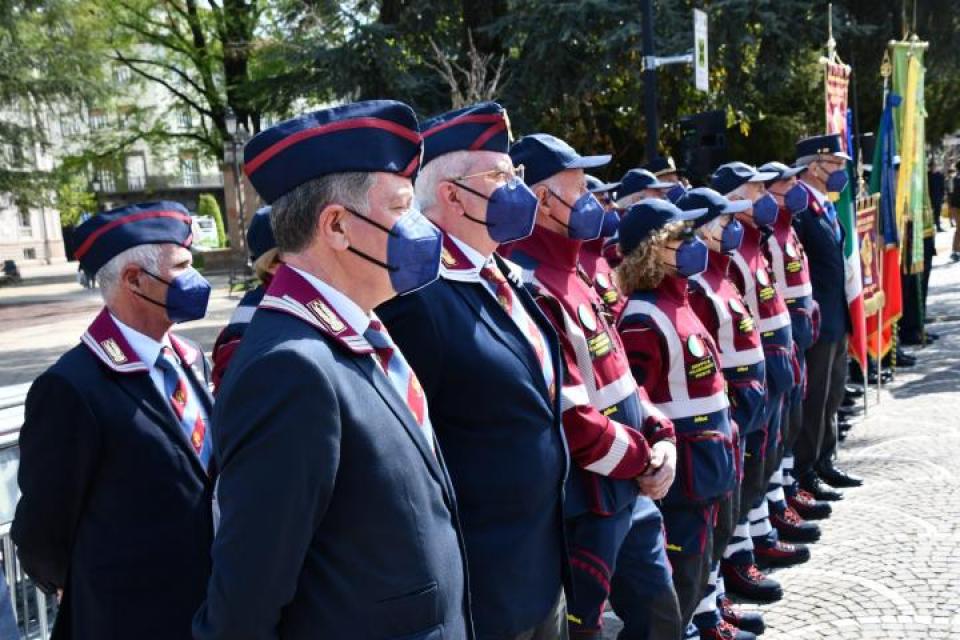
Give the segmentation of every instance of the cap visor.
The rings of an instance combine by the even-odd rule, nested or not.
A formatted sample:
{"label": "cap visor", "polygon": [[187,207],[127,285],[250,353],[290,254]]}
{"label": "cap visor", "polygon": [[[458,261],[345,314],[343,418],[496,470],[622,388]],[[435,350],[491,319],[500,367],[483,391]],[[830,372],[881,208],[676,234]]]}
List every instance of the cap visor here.
{"label": "cap visor", "polygon": [[751,208],[752,204],[749,200],[731,200],[724,208],[721,214],[734,214],[743,212]]}
{"label": "cap visor", "polygon": [[774,172],[757,172],[754,176],[748,179],[747,182],[755,183],[760,182],[767,182],[778,179],[780,178],[779,174]]}
{"label": "cap visor", "polygon": [[778,180],[785,180],[790,178],[795,177],[807,171],[810,168],[807,166],[800,166],[798,167],[790,168],[781,175],[779,176]]}
{"label": "cap visor", "polygon": [[710,210],[706,208],[697,208],[699,209],[683,210],[674,216],[671,221],[674,222],[681,221],[679,222],[692,221],[702,216]]}
{"label": "cap visor", "polygon": [[588,189],[592,193],[607,193],[611,191],[615,191],[617,189],[621,186],[621,182],[616,182],[612,183],[606,183],[599,186],[593,189]]}
{"label": "cap visor", "polygon": [[583,156],[579,157],[570,162],[565,168],[568,169],[583,169],[599,167],[609,164],[613,156],[609,155]]}
{"label": "cap visor", "polygon": [[648,189],[670,189],[676,186],[679,182],[664,182],[659,180],[651,184],[646,187]]}

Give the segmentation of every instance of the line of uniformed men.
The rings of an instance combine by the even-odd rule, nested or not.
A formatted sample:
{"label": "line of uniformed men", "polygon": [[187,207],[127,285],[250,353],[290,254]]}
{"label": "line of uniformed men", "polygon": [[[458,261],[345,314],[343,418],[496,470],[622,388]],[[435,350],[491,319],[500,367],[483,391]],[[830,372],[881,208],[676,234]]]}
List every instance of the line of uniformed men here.
{"label": "line of uniformed men", "polygon": [[[217,403],[208,393],[209,370],[195,345],[169,332],[172,324],[204,316],[210,287],[189,264],[189,216],[176,202],[147,203],[99,214],[78,229],[80,265],[100,280],[106,306],[77,346],[32,385],[21,440],[21,499],[12,531],[26,569],[43,588],[63,594],[55,638],[224,638],[599,638],[607,601],[626,624],[621,638],[752,637],[734,626],[762,631],[762,620],[736,611],[723,594],[720,565],[729,590],[764,600],[780,590],[754,566],[804,560],[806,549],[779,542],[775,532],[809,540],[819,533],[796,513],[821,516],[828,509],[788,481],[792,447],[804,487],[825,491],[814,474],[833,468],[822,407],[800,419],[803,343],[790,332],[800,319],[809,337],[808,368],[836,369],[836,345],[816,354],[815,304],[827,299],[814,278],[811,298],[803,247],[790,226],[793,214],[838,247],[837,225],[821,192],[837,186],[826,178],[795,187],[797,171],[778,164],[765,173],[738,162],[718,169],[711,190],[683,190],[667,176],[640,170],[592,191],[616,195],[618,207],[605,209],[590,190],[584,170],[608,164],[611,156],[584,156],[547,133],[511,141],[506,112],[496,103],[481,103],[421,122],[401,103],[373,100],[302,115],[258,134],[245,148],[245,173],[269,206],[250,225],[249,244],[265,285],[247,296],[214,348]],[[799,143],[811,177],[828,171],[838,149],[821,139]],[[842,252],[827,282],[843,284]],[[616,273],[604,255],[623,260]]]}

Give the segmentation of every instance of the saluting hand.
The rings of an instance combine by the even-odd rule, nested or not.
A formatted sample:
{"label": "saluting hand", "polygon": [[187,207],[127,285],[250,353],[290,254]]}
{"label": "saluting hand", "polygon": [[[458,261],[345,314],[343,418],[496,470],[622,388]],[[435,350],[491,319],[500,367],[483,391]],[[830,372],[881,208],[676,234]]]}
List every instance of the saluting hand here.
{"label": "saluting hand", "polygon": [[676,468],[676,448],[672,442],[662,441],[655,444],[652,449],[651,463],[646,471],[636,479],[642,494],[654,500],[662,499],[667,493],[674,480]]}

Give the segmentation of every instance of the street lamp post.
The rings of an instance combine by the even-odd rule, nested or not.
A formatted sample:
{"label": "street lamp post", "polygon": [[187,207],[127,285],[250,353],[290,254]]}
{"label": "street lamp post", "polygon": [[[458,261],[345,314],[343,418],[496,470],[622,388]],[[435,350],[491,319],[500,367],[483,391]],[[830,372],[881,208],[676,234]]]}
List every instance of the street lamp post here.
{"label": "street lamp post", "polygon": [[232,108],[228,107],[225,116],[225,127],[230,140],[232,154],[234,185],[236,193],[238,232],[238,244],[236,248],[241,255],[245,256],[244,246],[245,242],[245,219],[243,185],[241,171],[240,153],[249,136],[246,127],[242,124],[238,125],[238,119]]}
{"label": "street lamp post", "polygon": [[95,206],[96,210],[95,213],[99,212],[100,206],[100,195],[101,185],[100,181],[98,177],[94,177],[90,185],[95,197]]}

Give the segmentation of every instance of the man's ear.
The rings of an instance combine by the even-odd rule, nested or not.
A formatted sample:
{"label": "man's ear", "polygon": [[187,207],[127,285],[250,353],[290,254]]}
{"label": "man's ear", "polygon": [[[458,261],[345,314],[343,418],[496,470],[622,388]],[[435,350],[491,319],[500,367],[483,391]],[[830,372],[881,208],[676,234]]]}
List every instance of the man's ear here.
{"label": "man's ear", "polygon": [[349,223],[350,214],[343,206],[336,204],[329,204],[322,209],[317,217],[314,233],[314,238],[325,243],[335,250],[341,251],[346,250],[349,244],[346,234],[346,228]]}
{"label": "man's ear", "polygon": [[453,207],[458,210],[458,215],[463,215],[464,208],[460,199],[460,191],[455,184],[449,181],[442,181],[437,184],[436,190],[436,194],[437,201],[445,205]]}
{"label": "man's ear", "polygon": [[141,267],[133,263],[128,263],[122,270],[119,277],[119,282],[126,284],[127,287],[133,290],[142,290],[141,278],[146,277]]}

